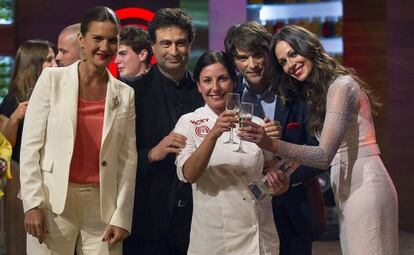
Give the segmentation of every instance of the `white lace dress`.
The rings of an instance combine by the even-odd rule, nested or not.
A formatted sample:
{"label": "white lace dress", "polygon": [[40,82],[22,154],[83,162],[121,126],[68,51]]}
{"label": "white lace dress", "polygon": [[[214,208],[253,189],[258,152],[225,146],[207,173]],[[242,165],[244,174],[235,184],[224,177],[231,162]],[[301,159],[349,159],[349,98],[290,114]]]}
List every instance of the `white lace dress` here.
{"label": "white lace dress", "polygon": [[327,96],[326,116],[320,138],[320,143],[319,147],[296,145],[280,141],[279,156],[298,160],[305,165],[325,169],[331,165],[331,182],[339,212],[341,249],[344,255],[398,255],[398,206],[396,190],[380,157],[380,152],[376,140],[371,110],[368,98],[360,88],[356,81],[349,76],[340,76],[330,86]]}

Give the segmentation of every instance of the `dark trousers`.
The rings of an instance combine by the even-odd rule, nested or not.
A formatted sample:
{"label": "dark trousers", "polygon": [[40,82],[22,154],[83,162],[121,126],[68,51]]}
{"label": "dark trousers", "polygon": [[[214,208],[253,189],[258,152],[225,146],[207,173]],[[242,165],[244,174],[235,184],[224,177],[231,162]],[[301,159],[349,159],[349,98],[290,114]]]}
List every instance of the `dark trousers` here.
{"label": "dark trousers", "polygon": [[280,242],[280,255],[312,255],[312,242],[304,239],[298,232],[295,228],[287,214],[287,213],[283,206],[278,206],[274,208],[275,216],[275,220],[279,236]]}
{"label": "dark trousers", "polygon": [[161,239],[153,241],[131,240],[127,240],[128,245],[124,247],[123,254],[126,255],[186,255],[189,243],[189,237],[191,225],[192,211],[192,205],[179,203],[178,202],[174,208],[172,219],[166,234]]}

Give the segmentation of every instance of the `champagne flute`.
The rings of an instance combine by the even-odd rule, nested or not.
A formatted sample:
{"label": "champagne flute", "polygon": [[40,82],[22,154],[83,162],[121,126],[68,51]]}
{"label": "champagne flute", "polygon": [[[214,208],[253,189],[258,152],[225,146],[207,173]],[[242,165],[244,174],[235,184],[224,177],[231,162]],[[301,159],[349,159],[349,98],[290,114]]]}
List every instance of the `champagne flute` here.
{"label": "champagne flute", "polygon": [[[240,128],[247,127],[246,122],[252,120],[254,105],[251,103],[242,102],[239,114],[239,124]],[[240,140],[238,149],[233,152],[246,153],[243,149],[242,142],[241,138]]]}
{"label": "champagne flute", "polygon": [[[240,95],[236,93],[227,93],[226,98],[226,111],[232,111],[236,113],[238,116],[240,109]],[[233,129],[232,127],[230,131],[229,140],[223,143],[227,144],[236,144],[238,143],[234,141],[233,136]]]}

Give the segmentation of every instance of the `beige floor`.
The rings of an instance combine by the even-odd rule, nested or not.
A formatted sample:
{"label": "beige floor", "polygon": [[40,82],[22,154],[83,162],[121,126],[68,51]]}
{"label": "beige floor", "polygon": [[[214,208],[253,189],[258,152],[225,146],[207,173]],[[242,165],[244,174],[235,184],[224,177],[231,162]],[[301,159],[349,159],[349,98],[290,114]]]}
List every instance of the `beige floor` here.
{"label": "beige floor", "polygon": [[[313,255],[341,255],[339,241],[319,241],[313,243]],[[400,255],[413,255],[414,253],[414,233],[409,233],[405,231],[400,231],[400,235],[399,233],[400,239]]]}

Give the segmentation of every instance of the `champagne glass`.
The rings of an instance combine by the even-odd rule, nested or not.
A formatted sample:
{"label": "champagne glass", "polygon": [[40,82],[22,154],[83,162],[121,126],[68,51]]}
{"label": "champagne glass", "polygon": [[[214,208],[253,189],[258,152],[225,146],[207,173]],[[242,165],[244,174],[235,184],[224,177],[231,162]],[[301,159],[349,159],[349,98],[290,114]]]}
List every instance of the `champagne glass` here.
{"label": "champagne glass", "polygon": [[[240,95],[236,93],[228,93],[226,96],[226,111],[232,111],[236,113],[238,116],[240,109]],[[223,143],[227,144],[236,144],[238,143],[234,141],[233,136],[233,129],[232,127],[230,131],[229,140]]]}
{"label": "champagne glass", "polygon": [[266,196],[271,196],[272,194],[272,192],[270,188],[267,183],[268,178],[267,175],[261,175],[258,181],[250,184],[248,186],[252,194],[256,200],[257,201],[263,200]]}
{"label": "champagne glass", "polygon": [[[248,185],[249,188],[254,197],[257,201],[259,201],[263,199],[267,196],[272,196],[273,192],[268,183],[268,175],[265,175],[261,174],[258,180]],[[284,172],[285,172],[290,169],[289,168],[292,162],[286,159],[277,157],[279,158],[279,160],[274,167],[274,169],[279,169]],[[290,175],[292,173],[288,173],[286,174]],[[273,171],[275,170],[271,170],[269,171]]]}
{"label": "champagne glass", "polygon": [[[240,128],[247,127],[246,122],[252,120],[254,105],[251,103],[242,102],[239,114],[239,124]],[[243,149],[242,142],[241,138],[240,140],[238,149],[233,152],[246,153]]]}

